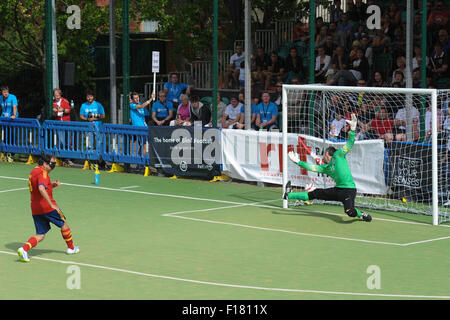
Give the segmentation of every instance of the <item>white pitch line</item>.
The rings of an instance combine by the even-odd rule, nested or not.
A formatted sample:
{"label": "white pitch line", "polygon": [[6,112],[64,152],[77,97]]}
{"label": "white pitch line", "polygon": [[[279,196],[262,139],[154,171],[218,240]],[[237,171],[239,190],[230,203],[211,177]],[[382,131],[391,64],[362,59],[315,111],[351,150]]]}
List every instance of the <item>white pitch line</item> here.
{"label": "white pitch line", "polygon": [[23,188],[15,188],[17,189],[4,190],[0,191],[0,193],[4,193],[16,191],[25,190],[29,190],[29,187],[25,187]]}
{"label": "white pitch line", "polygon": [[137,188],[140,186],[128,186],[126,187],[120,187],[121,190],[132,189],[133,188]]}
{"label": "white pitch line", "polygon": [[404,244],[404,246],[408,246],[412,245],[425,243],[430,242],[442,240],[450,239],[450,236],[446,236],[448,237],[443,237],[431,239],[424,240],[413,242],[408,243]]}
{"label": "white pitch line", "polygon": [[[378,297],[405,298],[430,299],[450,299],[450,296],[415,295],[370,293],[358,292],[321,291],[321,290],[300,289],[251,286],[214,282],[200,280],[190,279],[168,276],[146,273],[112,267],[83,263],[79,262],[58,260],[39,257],[31,257],[33,259],[64,264],[75,265],[93,268],[130,274],[153,278],[156,278],[170,280],[214,286],[227,287],[242,289],[247,289],[267,291],[287,292],[320,294],[337,295],[365,296]],[[0,251],[0,253],[11,255],[17,255],[15,253],[4,251]]]}

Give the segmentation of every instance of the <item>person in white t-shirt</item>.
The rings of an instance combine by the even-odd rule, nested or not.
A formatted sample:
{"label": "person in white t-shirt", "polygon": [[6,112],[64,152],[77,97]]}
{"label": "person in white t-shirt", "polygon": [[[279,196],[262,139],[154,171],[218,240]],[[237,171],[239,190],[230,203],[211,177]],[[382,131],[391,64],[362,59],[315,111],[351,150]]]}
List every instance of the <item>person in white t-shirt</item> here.
{"label": "person in white t-shirt", "polygon": [[235,48],[235,52],[230,58],[230,64],[229,64],[226,76],[225,87],[226,89],[230,88],[230,80],[234,80],[234,86],[237,87],[239,86],[239,78],[240,72],[241,62],[245,60],[245,54],[242,49],[242,46],[238,44]]}
{"label": "person in white t-shirt", "polygon": [[[395,135],[395,141],[406,141],[406,123],[407,111],[405,106],[397,111],[396,115],[394,119]],[[414,107],[411,107],[410,110],[411,118],[413,122],[413,139],[416,140],[419,138],[420,112]]]}
{"label": "person in white t-shirt", "polygon": [[240,113],[242,105],[243,104],[239,102],[237,97],[233,96],[230,100],[230,104],[226,107],[225,111],[221,120],[223,130],[224,129],[243,129],[245,125],[239,122],[240,118]]}

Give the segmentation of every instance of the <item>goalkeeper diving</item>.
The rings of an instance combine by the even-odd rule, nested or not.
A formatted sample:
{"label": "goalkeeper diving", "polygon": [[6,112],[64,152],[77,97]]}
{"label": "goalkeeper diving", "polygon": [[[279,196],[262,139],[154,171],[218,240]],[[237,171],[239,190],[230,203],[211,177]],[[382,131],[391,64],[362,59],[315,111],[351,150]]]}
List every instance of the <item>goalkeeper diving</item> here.
{"label": "goalkeeper diving", "polygon": [[358,217],[365,221],[370,222],[373,218],[368,214],[363,212],[355,207],[356,188],[346,157],[354,145],[357,125],[357,119],[355,114],[351,114],[351,120],[346,120],[349,124],[351,130],[346,145],[339,149],[330,146],[325,150],[323,158],[324,165],[313,165],[299,160],[298,154],[292,151],[288,153],[289,158],[299,166],[307,170],[325,174],[332,178],[337,183],[335,187],[323,189],[311,189],[307,192],[292,192],[291,181],[287,182],[283,196],[284,199],[293,199],[307,201],[317,199],[328,201],[338,201],[343,203],[345,212],[349,217]]}

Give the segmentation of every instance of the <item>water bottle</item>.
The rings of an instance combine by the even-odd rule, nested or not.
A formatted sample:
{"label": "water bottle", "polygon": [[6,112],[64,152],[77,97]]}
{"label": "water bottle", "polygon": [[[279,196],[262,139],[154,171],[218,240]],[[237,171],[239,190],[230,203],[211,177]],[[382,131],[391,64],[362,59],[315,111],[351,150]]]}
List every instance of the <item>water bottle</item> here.
{"label": "water bottle", "polygon": [[99,181],[100,177],[99,178],[100,173],[98,169],[98,166],[96,166],[95,170],[94,179],[94,183],[95,185],[99,185]]}
{"label": "water bottle", "polygon": [[72,99],[70,105],[72,111],[74,108],[74,102]]}
{"label": "water bottle", "polygon": [[263,126],[260,126],[260,127],[259,131],[263,131]]}

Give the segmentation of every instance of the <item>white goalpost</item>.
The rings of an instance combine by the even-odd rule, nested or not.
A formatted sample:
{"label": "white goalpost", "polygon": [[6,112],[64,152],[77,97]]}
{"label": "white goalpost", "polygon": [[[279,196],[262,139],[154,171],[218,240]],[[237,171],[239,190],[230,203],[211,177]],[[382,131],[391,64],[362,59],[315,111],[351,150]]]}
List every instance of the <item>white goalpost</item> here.
{"label": "white goalpost", "polygon": [[[450,221],[450,190],[449,185],[450,173],[449,158],[450,134],[450,90],[401,88],[349,87],[317,85],[283,85],[282,134],[282,152],[283,156],[282,169],[283,190],[288,180],[294,188],[303,191],[308,182],[322,188],[334,186],[333,181],[326,177],[300,168],[290,161],[287,155],[288,151],[295,150],[299,155],[302,161],[319,163],[322,158],[324,149],[331,145],[338,148],[344,145],[347,139],[348,129],[345,120],[350,118],[351,113],[357,113],[358,122],[356,143],[347,157],[351,171],[357,187],[356,205],[374,209],[391,210],[431,215],[433,226]],[[299,202],[283,200],[283,208],[294,206]]]}

